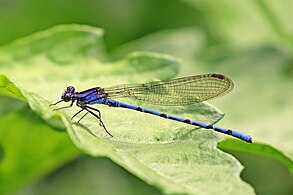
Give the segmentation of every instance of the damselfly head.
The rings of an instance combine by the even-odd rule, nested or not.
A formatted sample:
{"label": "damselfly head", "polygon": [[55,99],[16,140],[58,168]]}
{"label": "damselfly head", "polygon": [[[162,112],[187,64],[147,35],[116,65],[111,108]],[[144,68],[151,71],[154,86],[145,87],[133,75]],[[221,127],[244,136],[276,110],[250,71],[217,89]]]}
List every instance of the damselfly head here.
{"label": "damselfly head", "polygon": [[75,91],[75,88],[72,86],[71,86],[67,87],[67,88],[62,94],[61,99],[65,101],[66,102],[70,101],[72,98]]}

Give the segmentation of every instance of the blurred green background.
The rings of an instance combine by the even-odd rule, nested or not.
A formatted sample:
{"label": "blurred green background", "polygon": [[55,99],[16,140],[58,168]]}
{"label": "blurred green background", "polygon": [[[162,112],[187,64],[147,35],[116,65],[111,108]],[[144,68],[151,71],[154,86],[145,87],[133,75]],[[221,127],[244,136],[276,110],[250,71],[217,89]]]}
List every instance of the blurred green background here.
{"label": "blurred green background", "polygon": [[[206,59],[220,51],[220,57],[209,60],[221,61],[227,56],[240,54],[233,51],[233,48],[245,48],[246,52],[257,52],[260,47],[269,50],[279,50],[287,59],[285,63],[281,64],[281,71],[275,73],[287,78],[292,76],[292,60],[293,52],[291,31],[293,26],[291,19],[293,4],[289,1],[282,0],[278,2],[272,1],[234,1],[230,0],[220,1],[210,0],[206,1],[170,0],[139,0],[135,1],[127,0],[120,1],[116,0],[66,0],[62,1],[0,0],[0,45],[4,45],[9,42],[37,31],[46,29],[58,24],[67,24],[74,23],[91,25],[105,29],[105,46],[111,59],[117,58],[131,47],[127,45],[150,34],[172,29],[179,31],[188,27],[193,27],[199,30],[205,38],[206,45],[201,52],[201,58]],[[18,194],[161,194],[160,191],[150,186],[107,159],[97,159],[82,155],[78,155],[75,159],[67,159],[67,163],[53,172],[38,179],[23,182],[12,192]],[[253,186],[257,194],[288,194],[293,193],[293,178],[286,167],[276,160],[259,155],[225,150],[235,156],[245,167],[241,178]],[[1,110],[2,114],[22,112],[29,112],[25,104],[8,110]],[[189,62],[197,56],[189,56],[184,59],[184,54],[177,56],[183,58],[183,62]],[[241,107],[238,111],[245,112],[245,108]],[[194,47],[186,43],[187,51],[189,47]],[[37,118],[33,112],[29,115]],[[2,99],[2,103],[6,101],[14,101]],[[255,66],[262,66],[262,64],[255,64]],[[221,105],[222,110],[227,109]],[[144,49],[144,44],[139,48]],[[238,72],[239,78],[242,72]],[[71,144],[69,139],[67,144]]]}

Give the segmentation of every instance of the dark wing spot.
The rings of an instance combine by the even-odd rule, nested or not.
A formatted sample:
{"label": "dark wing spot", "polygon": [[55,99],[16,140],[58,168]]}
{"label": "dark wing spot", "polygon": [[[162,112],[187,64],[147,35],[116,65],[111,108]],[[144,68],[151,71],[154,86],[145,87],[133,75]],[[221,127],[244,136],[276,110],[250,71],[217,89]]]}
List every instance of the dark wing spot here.
{"label": "dark wing spot", "polygon": [[217,78],[222,80],[226,78],[224,75],[218,74],[212,74],[211,77]]}

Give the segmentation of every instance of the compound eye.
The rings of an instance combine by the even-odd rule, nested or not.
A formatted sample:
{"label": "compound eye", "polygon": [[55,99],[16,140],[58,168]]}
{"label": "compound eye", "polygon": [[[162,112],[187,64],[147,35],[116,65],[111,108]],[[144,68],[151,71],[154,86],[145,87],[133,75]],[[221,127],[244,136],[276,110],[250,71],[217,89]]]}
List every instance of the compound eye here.
{"label": "compound eye", "polygon": [[65,94],[65,99],[63,100],[68,101],[70,101],[71,97],[70,98],[70,94]]}

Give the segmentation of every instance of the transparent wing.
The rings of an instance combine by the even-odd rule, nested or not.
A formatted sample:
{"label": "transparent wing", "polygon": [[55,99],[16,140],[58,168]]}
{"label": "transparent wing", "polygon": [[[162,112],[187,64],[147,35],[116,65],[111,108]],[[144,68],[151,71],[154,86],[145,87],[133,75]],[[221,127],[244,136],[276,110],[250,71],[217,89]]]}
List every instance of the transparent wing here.
{"label": "transparent wing", "polygon": [[219,74],[205,74],[203,75],[198,75],[174,79],[173,80],[152,82],[144,84],[126,84],[105,88],[105,92],[108,93],[108,98],[128,98],[134,100],[152,104],[164,105],[169,106],[176,106],[193,104],[224,95],[231,91],[233,88],[233,84],[232,80],[223,75]]}

